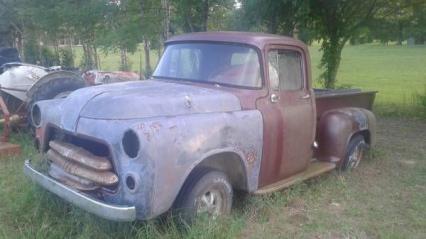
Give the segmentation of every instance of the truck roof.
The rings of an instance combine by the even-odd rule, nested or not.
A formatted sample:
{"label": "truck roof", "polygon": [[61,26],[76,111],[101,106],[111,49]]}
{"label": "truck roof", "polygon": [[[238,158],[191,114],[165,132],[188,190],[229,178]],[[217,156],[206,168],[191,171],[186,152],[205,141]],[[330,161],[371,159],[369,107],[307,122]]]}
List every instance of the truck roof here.
{"label": "truck roof", "polygon": [[300,41],[290,37],[282,36],[278,35],[261,33],[253,32],[243,32],[221,31],[216,32],[201,32],[185,34],[173,37],[166,41],[166,45],[172,43],[179,42],[202,41],[228,42],[235,43],[240,43],[252,45],[257,47],[263,49],[265,45],[270,44],[280,44],[291,45],[299,47],[305,49],[306,47],[304,43]]}

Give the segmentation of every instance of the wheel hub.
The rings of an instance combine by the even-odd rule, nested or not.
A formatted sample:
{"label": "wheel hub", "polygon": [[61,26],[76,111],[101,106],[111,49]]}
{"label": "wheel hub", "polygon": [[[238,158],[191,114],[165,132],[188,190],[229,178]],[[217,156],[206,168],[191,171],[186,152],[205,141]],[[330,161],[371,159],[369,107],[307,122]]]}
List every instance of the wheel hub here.
{"label": "wheel hub", "polygon": [[349,169],[353,169],[357,167],[363,155],[363,146],[360,144],[358,144],[355,148],[352,153],[349,157]]}
{"label": "wheel hub", "polygon": [[197,198],[197,214],[207,214],[213,218],[215,218],[221,214],[223,206],[223,199],[221,193],[217,190],[209,190]]}

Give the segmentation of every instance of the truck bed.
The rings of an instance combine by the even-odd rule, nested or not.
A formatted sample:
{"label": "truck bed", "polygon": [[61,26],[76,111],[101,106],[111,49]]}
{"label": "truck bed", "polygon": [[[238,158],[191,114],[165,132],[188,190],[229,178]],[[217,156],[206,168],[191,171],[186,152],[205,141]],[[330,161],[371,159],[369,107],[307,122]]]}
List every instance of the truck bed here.
{"label": "truck bed", "polygon": [[346,107],[357,107],[372,110],[372,108],[377,91],[362,91],[359,89],[314,89],[316,100],[316,105],[317,115],[318,119],[326,111],[332,109]]}

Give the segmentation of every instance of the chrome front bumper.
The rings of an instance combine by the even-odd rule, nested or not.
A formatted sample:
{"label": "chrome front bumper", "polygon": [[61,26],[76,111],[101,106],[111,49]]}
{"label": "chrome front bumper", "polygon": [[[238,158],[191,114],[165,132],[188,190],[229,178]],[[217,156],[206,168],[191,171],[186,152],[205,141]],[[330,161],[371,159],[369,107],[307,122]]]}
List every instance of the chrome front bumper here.
{"label": "chrome front bumper", "polygon": [[132,221],[136,220],[136,210],[134,206],[123,206],[107,204],[92,198],[82,193],[76,191],[39,172],[32,167],[30,161],[26,159],[24,167],[24,173],[32,180],[46,189],[62,198],[67,201],[85,210],[98,216],[109,220],[120,221]]}

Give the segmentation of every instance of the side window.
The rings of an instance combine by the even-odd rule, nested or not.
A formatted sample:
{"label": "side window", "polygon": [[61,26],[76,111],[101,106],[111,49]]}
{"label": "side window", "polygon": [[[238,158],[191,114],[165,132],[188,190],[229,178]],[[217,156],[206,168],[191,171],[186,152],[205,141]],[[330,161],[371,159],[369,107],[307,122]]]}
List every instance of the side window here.
{"label": "side window", "polygon": [[296,51],[286,50],[273,50],[268,53],[269,69],[269,76],[272,88],[279,90],[298,90],[302,89],[303,85],[302,62],[302,57],[300,53]]}

